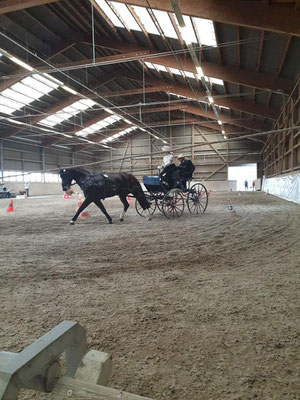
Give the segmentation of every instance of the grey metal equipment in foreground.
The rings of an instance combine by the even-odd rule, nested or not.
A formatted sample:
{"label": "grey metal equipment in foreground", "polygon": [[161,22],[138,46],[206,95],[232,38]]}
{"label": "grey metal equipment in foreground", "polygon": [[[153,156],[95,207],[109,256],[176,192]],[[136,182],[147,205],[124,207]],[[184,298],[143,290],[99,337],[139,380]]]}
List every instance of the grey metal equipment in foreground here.
{"label": "grey metal equipment in foreground", "polygon": [[[19,353],[0,352],[0,400],[14,400],[18,398],[18,394],[21,388],[26,388],[44,392],[51,392],[53,400],[74,399],[94,399],[98,398],[102,400],[152,400],[147,398],[106,387],[111,373],[112,365],[111,356],[99,351],[91,350],[86,353],[87,348],[85,331],[78,323],[70,321],[64,321]],[[64,351],[66,355],[66,375],[62,378],[59,357]]]}
{"label": "grey metal equipment in foreground", "polygon": [[0,352],[0,399],[6,400],[17,399],[20,388],[26,388],[44,392],[48,392],[52,390],[57,380],[60,376],[60,366],[58,359],[61,353],[66,352],[66,375],[70,377],[74,376],[79,365],[82,357],[86,352],[86,335],[85,331],[78,323],[70,321],[64,321],[37,340],[18,354],[7,352]]}

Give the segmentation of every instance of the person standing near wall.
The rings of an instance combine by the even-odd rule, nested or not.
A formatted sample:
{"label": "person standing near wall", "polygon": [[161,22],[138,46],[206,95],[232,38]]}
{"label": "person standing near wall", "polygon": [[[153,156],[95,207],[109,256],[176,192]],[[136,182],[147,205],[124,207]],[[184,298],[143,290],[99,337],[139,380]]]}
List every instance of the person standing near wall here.
{"label": "person standing near wall", "polygon": [[246,190],[248,190],[248,180],[246,179],[244,183],[245,189]]}
{"label": "person standing near wall", "polygon": [[29,184],[27,181],[24,185],[24,186],[26,193],[26,197],[29,197]]}
{"label": "person standing near wall", "polygon": [[253,180],[252,185],[252,190],[255,191],[255,180]]}

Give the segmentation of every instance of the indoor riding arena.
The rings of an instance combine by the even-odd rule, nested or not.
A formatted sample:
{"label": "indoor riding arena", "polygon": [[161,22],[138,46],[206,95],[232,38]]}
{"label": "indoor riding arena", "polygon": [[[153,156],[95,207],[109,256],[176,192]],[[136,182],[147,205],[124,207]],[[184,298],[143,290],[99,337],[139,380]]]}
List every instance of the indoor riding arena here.
{"label": "indoor riding arena", "polygon": [[300,400],[299,292],[300,235],[300,2],[290,0],[212,0],[208,1],[168,0],[1,0],[0,8],[0,399],[113,400]]}

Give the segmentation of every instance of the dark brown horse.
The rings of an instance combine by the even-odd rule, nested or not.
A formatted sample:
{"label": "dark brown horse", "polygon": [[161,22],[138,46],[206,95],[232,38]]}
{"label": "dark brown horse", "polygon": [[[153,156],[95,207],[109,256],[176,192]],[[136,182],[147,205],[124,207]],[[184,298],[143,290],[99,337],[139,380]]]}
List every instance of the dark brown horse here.
{"label": "dark brown horse", "polygon": [[73,225],[81,212],[91,203],[94,202],[104,214],[111,225],[112,219],[100,200],[118,195],[124,206],[124,210],[120,215],[120,221],[123,221],[125,212],[126,212],[129,206],[126,198],[129,193],[133,194],[144,210],[149,209],[150,205],[145,196],[141,186],[137,179],[132,174],[123,173],[93,174],[81,168],[70,168],[60,170],[60,176],[62,180],[62,189],[65,191],[69,189],[72,185],[72,181],[74,181],[79,185],[83,192],[85,197],[84,201],[70,222]]}

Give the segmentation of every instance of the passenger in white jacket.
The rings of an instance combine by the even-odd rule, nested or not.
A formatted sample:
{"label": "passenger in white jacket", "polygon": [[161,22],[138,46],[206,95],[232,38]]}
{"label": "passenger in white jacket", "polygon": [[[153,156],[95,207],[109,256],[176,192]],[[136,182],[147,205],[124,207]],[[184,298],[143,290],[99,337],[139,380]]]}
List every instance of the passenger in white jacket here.
{"label": "passenger in white jacket", "polygon": [[165,183],[167,183],[168,188],[172,188],[173,186],[173,180],[172,175],[175,169],[176,169],[173,158],[174,158],[173,153],[171,150],[170,146],[162,146],[162,151],[166,153],[163,157],[163,162],[161,166],[158,166],[158,170],[159,169],[163,168],[163,170],[160,174],[160,176]]}

